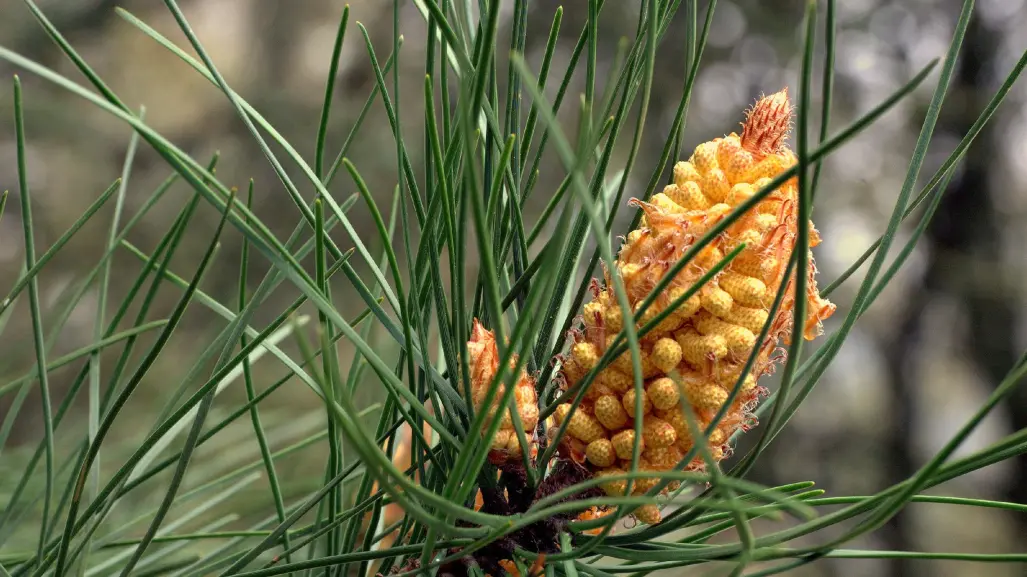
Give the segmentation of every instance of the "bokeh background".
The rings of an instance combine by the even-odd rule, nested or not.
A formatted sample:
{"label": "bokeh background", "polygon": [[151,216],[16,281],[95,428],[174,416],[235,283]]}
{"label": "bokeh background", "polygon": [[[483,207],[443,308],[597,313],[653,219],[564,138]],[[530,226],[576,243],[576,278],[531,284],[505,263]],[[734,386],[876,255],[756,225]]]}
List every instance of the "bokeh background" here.
{"label": "bokeh background", "polygon": [[[934,453],[981,403],[1027,345],[1027,86],[1021,81],[959,167],[935,219],[907,266],[858,325],[807,404],[764,456],[753,479],[770,484],[812,479],[830,495],[867,495],[908,476]],[[220,151],[218,174],[225,183],[242,186],[255,179],[255,211],[277,234],[287,236],[297,221],[296,210],[227,100],[194,71],[116,15],[113,7],[121,5],[181,45],[186,43],[163,5],[145,0],[39,0],[42,9],[129,106],[146,105],[146,122],[201,161]],[[343,1],[183,0],[180,4],[227,80],[309,159],[312,154],[331,47]],[[49,246],[120,172],[130,132],[113,118],[53,86],[24,74],[30,181],[39,247]],[[687,119],[683,150],[736,128],[743,109],[762,92],[797,87],[802,3],[783,0],[752,2],[720,0]],[[816,250],[821,287],[837,276],[882,232],[903,180],[936,76],[826,162],[813,216],[825,240]],[[847,0],[839,3],[833,132],[881,101],[935,57],[943,57],[961,3],[954,0]],[[1023,0],[980,0],[923,173],[929,176],[958,142],[1027,45],[1027,9]],[[923,504],[911,506],[884,529],[852,546],[887,549],[981,552],[1027,551],[1027,516],[986,509]],[[116,431],[127,446],[147,432],[167,397],[221,324],[197,308],[191,312]],[[637,169],[631,175],[628,192],[642,190],[665,142],[682,87],[684,22],[671,28],[658,55],[653,97]],[[52,319],[103,250],[113,202],[61,252],[41,277],[45,312]],[[23,258],[10,88],[0,89],[0,189],[11,189],[11,200],[0,226],[0,290],[14,282]],[[415,168],[421,166],[423,47],[426,30],[420,14],[409,4],[402,13],[401,108],[405,135]],[[375,82],[359,33],[352,27],[343,48],[328,142],[333,157]],[[1024,575],[1027,567],[897,560],[825,560],[795,575]],[[394,146],[379,99],[348,155],[386,205],[395,182]],[[85,83],[17,0],[0,0],[0,44]],[[325,426],[316,397],[298,385],[281,390],[261,411],[277,448]],[[934,493],[1027,502],[1027,456],[943,484]],[[243,423],[205,447],[190,473],[198,478],[257,458],[251,430]],[[30,322],[23,302],[0,341],[0,383],[19,376],[33,365]],[[40,433],[38,401],[33,392],[14,425],[0,475],[0,496],[9,493],[21,455],[34,448]],[[633,35],[639,0],[607,2],[600,24],[600,91],[615,53],[617,38]],[[996,410],[962,448],[961,455],[1027,426],[1027,386]],[[189,195],[179,183],[128,237],[133,244],[149,252]],[[391,1],[350,0],[351,20],[365,24],[383,62],[391,47]],[[143,145],[129,182],[125,214],[132,214],[170,169]],[[222,299],[234,298],[240,236],[227,233],[203,290]],[[88,292],[55,342],[56,355],[91,343],[97,297]],[[300,494],[319,485],[325,451],[321,444],[287,458],[289,493]],[[204,205],[171,268],[186,275],[205,247],[219,215]],[[537,69],[557,1],[532,2],[526,52]],[[586,15],[584,0],[565,3],[563,30],[552,70],[561,75]],[[553,154],[546,157],[528,215],[533,220],[564,175]],[[117,255],[111,293],[123,292],[140,265],[131,255]],[[296,295],[284,287],[257,316],[258,327]],[[269,512],[262,480],[240,513]],[[831,297],[847,313],[859,275]],[[54,373],[51,384],[58,399],[77,369]],[[372,250],[379,244],[368,218],[353,219]],[[355,191],[351,181],[339,177],[330,188],[341,199]],[[499,46],[508,46],[512,8],[503,13]],[[268,267],[258,257],[249,271],[253,289]],[[161,291],[158,310],[168,310],[178,293],[170,288]],[[336,299],[350,316],[359,309],[343,292]],[[282,373],[277,366],[255,376],[264,385]],[[571,94],[582,91],[584,73],[576,75]],[[0,77],[10,79],[13,69],[0,63]],[[0,411],[7,412],[12,395],[0,399]],[[224,399],[243,399],[242,392],[229,390]],[[214,405],[223,417],[232,402]]]}

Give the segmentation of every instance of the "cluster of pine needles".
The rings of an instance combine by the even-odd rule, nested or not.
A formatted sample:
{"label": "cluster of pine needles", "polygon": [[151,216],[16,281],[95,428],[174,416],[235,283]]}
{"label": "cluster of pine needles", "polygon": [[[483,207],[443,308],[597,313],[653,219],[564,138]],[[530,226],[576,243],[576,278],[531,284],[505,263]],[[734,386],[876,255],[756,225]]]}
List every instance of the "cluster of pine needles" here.
{"label": "cluster of pine needles", "polygon": [[[745,437],[751,448],[699,470],[659,471],[660,487],[609,496],[599,486],[614,479],[635,487],[654,476],[639,466],[639,443],[619,478],[598,478],[559,454],[543,426],[563,403],[581,404],[588,387],[563,390],[554,359],[567,354],[593,279],[608,273],[610,295],[632,321],[616,260],[619,237],[637,228],[643,215],[626,200],[648,201],[674,180],[672,167],[682,159],[687,113],[718,3],[676,0],[640,1],[635,36],[619,42],[611,65],[600,63],[600,18],[615,2],[588,0],[575,8],[588,12],[581,30],[566,30],[562,8],[553,9],[550,29],[530,32],[528,0],[394,0],[390,55],[376,54],[369,32],[344,9],[325,66],[327,81],[314,152],[304,156],[225,80],[176,0],[163,0],[186,43],[178,44],[124,9],[120,24],[156,43],[208,81],[265,156],[279,180],[235,188],[215,174],[219,158],[196,159],[148,124],[145,113],[121,98],[32,0],[21,2],[76,70],[67,76],[0,45],[0,59],[34,81],[24,89],[17,75],[1,113],[14,117],[24,267],[0,302],[0,335],[14,315],[26,314],[31,326],[31,367],[0,384],[8,409],[1,426],[0,576],[133,575],[218,576],[425,574],[645,575],[661,569],[714,565],[738,575],[772,575],[827,557],[872,557],[1025,562],[1024,554],[852,550],[844,545],[883,526],[909,503],[920,501],[1024,511],[1024,505],[923,494],[932,487],[1027,451],[1027,430],[954,460],[953,453],[1027,373],[1025,356],[964,425],[908,479],[870,495],[825,497],[809,480],[768,488],[745,478],[816,386],[853,328],[906,261],[932,218],[956,167],[1027,66],[1027,52],[1019,58],[967,133],[931,176],[921,172],[975,7],[964,1],[946,52],[849,125],[831,123],[837,30],[836,0],[806,1],[792,138],[796,163],[728,212],[670,266],[681,271],[717,236],[788,180],[796,179],[799,215],[811,215],[824,160],[929,81],[935,86],[900,189],[880,237],[838,278],[820,280],[824,298],[851,278],[854,298],[841,303],[811,355],[799,337],[754,413],[760,424]],[[23,105],[38,80],[67,91],[131,130],[122,172],[50,246],[36,246],[27,145],[37,119]],[[527,373],[536,386],[539,430],[528,430],[514,417],[509,434],[521,448],[519,466],[497,465],[488,453],[502,422],[471,404],[469,342],[475,318],[494,332],[499,363],[485,394],[500,407],[514,407],[515,382]],[[40,297],[42,274],[85,225],[99,220],[109,232],[99,257],[52,310]],[[333,159],[335,81],[344,44],[373,70],[374,86]],[[395,168],[391,192],[370,190],[350,152],[370,130],[393,135]],[[650,115],[656,60],[670,53],[682,63],[679,101],[671,119]],[[156,373],[189,314],[204,319],[210,332],[178,376]],[[622,324],[606,354],[628,356],[639,388],[641,347],[660,316]],[[296,227],[286,239],[275,235],[251,206],[255,188],[296,209]],[[57,355],[59,338],[86,297],[98,302],[92,334],[84,347]],[[137,248],[129,237],[169,197],[184,199],[154,248]],[[169,177],[152,191],[141,190],[132,177],[136,154],[144,150],[166,163]],[[279,418],[286,396],[320,399],[312,429],[301,419]],[[204,275],[238,268],[238,297],[224,298],[204,289]],[[13,449],[7,438],[22,419],[41,422],[38,442]],[[404,49],[401,26],[413,12],[423,17],[425,46]],[[403,134],[410,108],[397,102],[423,99],[424,140]],[[643,135],[654,130],[670,135],[657,158],[643,155]],[[166,393],[164,406],[141,412],[136,401],[153,385]],[[208,235],[203,254],[174,260],[185,238]],[[657,523],[635,525],[628,516],[657,502],[665,509]],[[686,300],[738,255],[730,251],[681,298]],[[524,57],[529,33],[548,38],[538,63]],[[424,58],[424,83],[400,77],[413,57]],[[112,283],[114,257],[140,265],[126,278]],[[213,234],[193,219],[204,211],[221,215]],[[668,46],[664,37],[675,26],[684,27],[685,46]],[[265,324],[255,322],[285,295],[292,300]],[[293,466],[298,456],[318,464],[321,479]],[[508,46],[499,42],[501,15],[511,9]],[[384,107],[388,125],[365,123],[374,107]],[[217,248],[230,241],[242,247],[236,263]],[[815,54],[822,55],[821,86],[813,86]],[[136,437],[118,433],[128,418],[139,424]],[[260,455],[241,464],[233,459],[255,445]],[[265,272],[255,290],[247,281],[258,268]],[[897,234],[909,218],[912,224],[904,243]],[[57,375],[68,387],[52,395]],[[370,234],[357,234],[358,217]]]}

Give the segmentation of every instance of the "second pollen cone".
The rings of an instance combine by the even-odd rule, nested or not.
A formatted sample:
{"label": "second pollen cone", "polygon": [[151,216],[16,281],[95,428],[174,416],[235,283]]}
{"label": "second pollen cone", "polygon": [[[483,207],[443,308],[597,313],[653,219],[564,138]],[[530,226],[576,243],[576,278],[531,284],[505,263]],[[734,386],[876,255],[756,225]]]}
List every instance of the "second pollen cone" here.
{"label": "second pollen cone", "polygon": [[[558,421],[570,419],[560,452],[588,466],[598,475],[622,473],[629,468],[636,437],[634,417],[638,406],[642,408],[640,469],[661,471],[674,468],[694,446],[684,411],[686,404],[705,430],[741,378],[741,390],[707,440],[709,454],[718,462],[729,449],[725,443],[735,431],[756,425],[753,411],[760,395],[757,380],[771,371],[784,356],[773,352],[790,332],[794,314],[794,274],[784,277],[797,235],[798,207],[797,181],[794,177],[778,187],[712,240],[669,284],[637,322],[639,329],[681,297],[728,252],[745,243],[742,252],[723,270],[642,338],[641,365],[645,382],[641,396],[634,391],[630,353],[625,352],[598,373],[579,408],[572,413],[568,404],[554,412]],[[635,312],[673,265],[721,219],[798,161],[785,144],[793,114],[786,90],[761,98],[747,114],[741,135],[733,133],[698,145],[689,160],[674,165],[674,182],[648,201],[630,200],[645,213],[638,228],[629,233],[615,263],[626,288],[629,303]],[[573,388],[592,370],[623,326],[623,315],[612,292],[593,283],[594,299],[583,307],[584,330],[575,332],[569,354],[562,358],[561,372],[565,388]],[[836,307],[818,294],[812,257],[809,253],[805,339],[812,339],[821,333],[821,321],[832,314]],[[788,291],[775,317],[769,318],[770,305],[783,282]],[[645,493],[657,483],[653,478],[634,482],[634,493]],[[611,495],[623,494],[625,482],[607,482],[603,488]],[[751,373],[740,375],[752,350],[759,349]],[[659,522],[659,513],[648,509],[638,519],[646,523]],[[700,469],[706,464],[697,456],[685,468]],[[810,222],[810,247],[821,240]],[[758,335],[769,322],[767,338],[757,343]]]}
{"label": "second pollen cone", "polygon": [[[498,370],[499,362],[499,353],[494,333],[483,326],[478,319],[474,319],[468,347],[472,402],[476,411],[484,410],[484,402]],[[513,402],[527,438],[531,444],[530,455],[533,459],[536,453],[535,430],[540,416],[535,388],[535,380],[522,370],[513,391]],[[489,458],[494,464],[519,463],[522,459],[522,450],[513,421],[512,411],[507,409],[502,416],[498,431],[493,438]],[[488,409],[488,416],[494,418],[498,410],[499,403],[505,393],[505,385],[500,384]],[[517,365],[515,357],[511,362],[511,369]],[[485,424],[487,428],[491,423],[490,418]]]}

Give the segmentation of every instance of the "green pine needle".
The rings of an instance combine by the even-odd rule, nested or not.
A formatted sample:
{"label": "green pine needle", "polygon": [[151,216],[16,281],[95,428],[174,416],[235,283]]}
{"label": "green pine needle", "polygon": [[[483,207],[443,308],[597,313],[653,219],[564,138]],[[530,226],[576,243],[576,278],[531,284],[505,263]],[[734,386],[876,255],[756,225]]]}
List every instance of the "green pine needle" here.
{"label": "green pine needle", "polygon": [[[143,108],[130,109],[107,81],[33,0],[22,0],[27,12],[75,70],[53,69],[0,45],[0,60],[79,99],[131,131],[119,173],[97,175],[108,188],[89,192],[72,224],[43,243],[27,159],[39,114],[25,109],[20,76],[14,76],[12,106],[20,227],[21,272],[0,290],[0,335],[22,314],[32,353],[0,377],[0,396],[8,406],[0,424],[0,470],[6,471],[0,520],[0,576],[198,575],[415,575],[461,567],[478,576],[501,550],[522,574],[539,567],[545,575],[641,576],[668,568],[772,576],[824,559],[912,559],[939,562],[1025,563],[1025,554],[966,551],[890,551],[850,548],[908,507],[979,508],[1024,515],[1027,504],[924,492],[1027,451],[1027,431],[1017,431],[957,459],[955,451],[1027,376],[1026,353],[938,451],[908,478],[866,495],[838,495],[805,479],[772,488],[746,478],[817,387],[855,327],[919,247],[961,162],[1027,68],[1027,51],[1014,63],[962,139],[916,191],[974,13],[974,1],[965,0],[943,58],[930,63],[854,122],[837,128],[836,57],[843,44],[835,0],[804,3],[795,141],[797,162],[712,226],[633,310],[615,261],[622,234],[640,223],[640,212],[624,213],[625,195],[649,200],[692,138],[689,108],[707,65],[717,2],[647,0],[635,5],[589,0],[572,19],[570,8],[540,8],[525,0],[393,0],[388,33],[353,20],[348,5],[332,15],[333,41],[323,60],[324,83],[300,140],[257,110],[258,99],[229,83],[190,17],[194,7],[164,0],[177,37],[118,7],[120,25],[184,64],[206,82],[274,174],[273,182],[249,181],[245,199],[218,173],[219,153],[205,163],[148,124]],[[669,305],[656,300],[705,247],[783,183],[798,180],[797,240],[786,270],[797,282],[777,291],[770,317],[783,305],[794,317],[781,384],[754,412],[762,418],[753,447],[724,469],[684,470],[695,457],[712,461],[708,444],[697,442],[672,472],[642,468],[642,403],[634,407],[635,445],[624,474],[550,487],[570,419],[551,429],[545,420],[566,402],[576,411],[603,367],[628,354],[636,393],[643,392],[642,340],[740,255],[739,245]],[[918,89],[939,72],[900,188],[879,238],[821,293],[825,296],[861,273],[851,307],[809,354],[803,355],[807,276],[810,221],[828,160]],[[601,264],[625,323],[597,363],[574,388],[561,390],[555,372]],[[480,383],[466,343],[475,318],[496,335],[497,370],[492,382]],[[99,227],[103,238],[67,288],[47,297],[52,272]],[[686,410],[692,438],[711,436],[740,392],[759,351],[752,351],[724,406],[705,427]],[[539,451],[512,457],[523,469],[515,480],[491,447],[500,429]],[[541,426],[527,430],[514,393],[524,373],[535,379]],[[336,77],[353,65],[366,70],[370,84],[353,106]],[[668,506],[661,524],[618,528],[634,510],[653,503]],[[140,190],[142,155],[166,164],[168,176],[151,190]],[[79,309],[95,301],[85,339],[61,349]],[[10,446],[28,406],[41,432],[24,447]],[[631,13],[631,37],[610,38],[607,21]],[[628,486],[623,495],[578,494],[617,479]],[[287,208],[272,221],[257,198],[266,194]],[[613,507],[611,515],[585,521],[576,515],[592,507]],[[669,69],[678,93],[661,103]],[[900,226],[918,210],[908,237],[899,243]],[[152,241],[138,235],[162,214]],[[634,321],[656,305],[660,312],[640,327]],[[643,493],[631,490],[653,477],[657,484]],[[0,219],[4,218],[9,192],[0,193]]]}

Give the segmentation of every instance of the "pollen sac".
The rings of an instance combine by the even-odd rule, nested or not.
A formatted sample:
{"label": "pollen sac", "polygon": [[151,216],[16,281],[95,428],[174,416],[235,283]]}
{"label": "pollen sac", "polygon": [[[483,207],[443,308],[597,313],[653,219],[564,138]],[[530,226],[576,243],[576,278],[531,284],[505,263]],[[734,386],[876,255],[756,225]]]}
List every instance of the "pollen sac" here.
{"label": "pollen sac", "polygon": [[556,412],[557,422],[562,423],[565,419],[569,419],[569,423],[567,427],[567,433],[578,440],[588,443],[606,436],[606,433],[602,426],[595,418],[581,410],[571,411],[571,404],[567,403],[559,406]]}
{"label": "pollen sac", "polygon": [[[646,493],[655,487],[659,483],[660,479],[653,476],[637,477],[633,483],[632,494],[637,495],[641,495]],[[653,471],[656,469],[644,457],[639,460],[638,471]],[[630,461],[624,464],[625,469],[630,469]]]}
{"label": "pollen sac", "polygon": [[652,360],[658,369],[665,373],[667,373],[674,369],[681,362],[682,356],[682,351],[680,345],[674,340],[670,338],[661,338],[653,345],[653,349],[651,355]]}
{"label": "pollen sac", "polygon": [[[627,488],[627,483],[626,479],[618,479],[604,482],[599,485],[602,490],[609,496],[623,496]],[[597,472],[600,478],[607,477],[626,474],[624,470],[617,468],[604,468]]]}
{"label": "pollen sac", "polygon": [[648,447],[643,455],[650,464],[657,470],[672,470],[684,456],[684,452],[680,450],[676,445],[662,447]]}
{"label": "pollen sac", "polygon": [[598,328],[605,328],[603,321],[603,306],[599,303],[594,301],[585,304],[583,308],[582,320],[586,328],[590,330],[595,330]]}
{"label": "pollen sac", "polygon": [[[569,434],[581,446],[582,460],[596,475],[627,469],[636,437],[636,403],[641,407],[641,470],[666,471],[677,466],[695,443],[683,410],[694,416],[702,431],[708,430],[716,413],[726,406],[723,417],[703,441],[715,462],[731,451],[726,442],[738,429],[755,425],[754,410],[766,390],[757,383],[784,360],[778,345],[793,332],[795,275],[785,276],[796,243],[799,201],[796,177],[771,188],[769,183],[798,162],[787,144],[793,109],[786,90],[759,99],[746,114],[742,130],[699,144],[688,158],[674,163],[673,182],[647,200],[631,199],[628,204],[641,210],[640,226],[626,233],[616,259],[593,285],[592,298],[581,310],[582,327],[571,332],[573,342],[562,357],[560,385],[570,390],[593,368],[598,372],[575,415],[568,415],[569,405],[556,411],[557,420],[571,418]],[[613,274],[620,277],[637,330],[647,329],[640,337],[639,362],[644,383],[641,397],[636,393],[631,352],[625,349],[605,366],[597,366],[624,327],[625,319],[613,287]],[[823,333],[822,323],[834,313],[836,307],[818,294],[812,253],[807,253],[806,304],[807,316],[801,332],[808,341]],[[659,521],[659,508],[638,508],[634,517],[646,523]],[[700,455],[683,464],[684,469],[702,469],[708,465]],[[788,292],[773,317],[769,309],[780,289]],[[810,247],[818,245],[822,238],[810,222]],[[650,322],[673,305],[677,307],[659,323]],[[723,265],[725,255],[745,245],[732,261]],[[645,313],[638,315],[641,302],[652,301]],[[751,355],[754,360],[745,376],[741,373]],[[682,266],[675,266],[688,254],[694,255]],[[620,462],[611,464],[609,448]],[[719,234],[703,239],[716,226]],[[658,485],[635,482],[634,488]],[[696,251],[700,239],[706,244]]]}
{"label": "pollen sac", "polygon": [[[624,429],[615,434],[611,440],[612,446],[616,454],[620,459],[629,460],[632,458],[634,444],[636,437],[634,429]],[[640,450],[644,450],[644,438],[640,442]]]}
{"label": "pollen sac", "polygon": [[730,312],[734,305],[734,300],[731,295],[722,289],[716,286],[710,286],[708,289],[703,291],[702,300],[702,307],[707,311],[714,315],[721,317],[727,316]]}
{"label": "pollen sac", "polygon": [[589,443],[586,449],[586,456],[588,461],[592,464],[598,467],[609,467],[616,463],[617,457],[613,446],[610,440],[604,438],[598,439]]}
{"label": "pollen sac", "polygon": [[764,308],[768,297],[768,290],[766,284],[760,279],[745,276],[732,271],[726,271],[720,276],[719,284],[733,299],[743,305],[748,306]]}
{"label": "pollen sac", "polygon": [[647,389],[647,395],[656,409],[661,410],[667,410],[676,407],[680,397],[679,386],[670,378],[662,377],[653,380],[649,385]]}
{"label": "pollen sac", "polygon": [[648,504],[640,506],[634,510],[633,515],[638,521],[645,524],[654,525],[661,521],[661,514],[659,508],[653,504]]}
{"label": "pollen sac", "polygon": [[572,350],[572,355],[574,359],[585,371],[589,371],[596,366],[599,358],[595,345],[590,342],[585,341],[575,344]]}
{"label": "pollen sac", "polygon": [[728,352],[727,342],[724,336],[720,334],[712,334],[704,335],[699,333],[694,326],[690,326],[675,335],[682,350],[684,359],[693,367],[702,367],[710,362],[714,362],[726,356]]}
{"label": "pollen sac", "polygon": [[614,335],[620,332],[623,327],[621,310],[615,305],[605,307],[603,311],[603,316],[604,328],[609,335]]}
{"label": "pollen sac", "polygon": [[587,373],[573,357],[567,357],[561,363],[561,371],[560,373],[564,380],[568,385],[579,382]]}
{"label": "pollen sac", "polygon": [[728,396],[728,392],[715,381],[699,376],[686,377],[685,394],[691,404],[699,410],[712,411],[718,410],[727,400]]}
{"label": "pollen sac", "polygon": [[608,367],[599,373],[597,377],[598,383],[612,391],[618,393],[623,393],[633,386],[632,377],[611,367]]}
{"label": "pollen sac", "polygon": [[675,184],[665,187],[663,194],[667,196],[670,200],[682,208],[688,210],[704,210],[710,206],[710,202],[703,193],[699,185],[694,181],[688,181],[679,185]]}
{"label": "pollen sac", "polygon": [[[639,398],[634,389],[629,389],[624,395],[622,399],[623,406],[628,416],[634,416],[635,414],[636,406]],[[648,414],[652,408],[652,404],[645,391],[643,391],[641,397],[642,411],[643,415]]]}
{"label": "pollen sac", "polygon": [[673,427],[667,422],[654,416],[646,416],[643,426],[643,439],[647,447],[669,447],[673,445],[676,440],[676,433]]}
{"label": "pollen sac", "polygon": [[[742,363],[735,364],[726,364],[714,375],[719,384],[727,390],[732,390],[735,386],[741,373]],[[743,380],[741,389],[744,393],[750,391],[756,387],[756,378],[750,373],[746,374]]]}
{"label": "pollen sac", "polygon": [[491,445],[492,450],[508,452],[518,454],[520,447],[520,443],[515,431],[506,429],[500,429],[493,438]]}
{"label": "pollen sac", "polygon": [[595,416],[604,427],[610,430],[616,431],[626,426],[629,421],[629,414],[622,405],[620,400],[616,397],[612,395],[603,395],[595,401]]}
{"label": "pollen sac", "polygon": [[756,336],[747,328],[726,322],[711,315],[704,315],[695,322],[697,328],[702,335],[721,335],[729,351],[734,353],[743,354],[750,350],[755,343]]}
{"label": "pollen sac", "polygon": [[711,168],[703,177],[702,182],[704,193],[708,198],[715,203],[723,203],[726,199],[730,190],[730,183],[724,171],[719,168]]}
{"label": "pollen sac", "polygon": [[739,305],[740,306],[733,306],[727,315],[721,316],[726,322],[747,329],[755,334],[761,332],[769,317],[768,311],[758,308],[752,308]]}
{"label": "pollen sac", "polygon": [[[633,365],[630,351],[626,350],[616,358],[612,363],[612,367],[618,371],[626,375],[633,375]],[[643,349],[640,353],[639,361],[644,374],[648,368],[654,366],[649,358],[649,353]],[[607,338],[612,342],[612,336]]]}
{"label": "pollen sac", "polygon": [[[675,310],[673,314],[675,318],[679,319],[679,325],[691,317],[700,309],[701,301],[699,295],[693,295],[687,299]],[[683,297],[687,293],[687,289],[682,287],[672,287],[669,292],[669,300],[673,302]]]}
{"label": "pollen sac", "polygon": [[658,412],[656,415],[671,425],[674,429],[677,436],[678,444],[683,439],[690,439],[690,435],[687,422],[680,406],[668,410]]}

